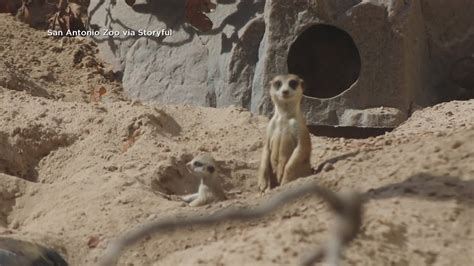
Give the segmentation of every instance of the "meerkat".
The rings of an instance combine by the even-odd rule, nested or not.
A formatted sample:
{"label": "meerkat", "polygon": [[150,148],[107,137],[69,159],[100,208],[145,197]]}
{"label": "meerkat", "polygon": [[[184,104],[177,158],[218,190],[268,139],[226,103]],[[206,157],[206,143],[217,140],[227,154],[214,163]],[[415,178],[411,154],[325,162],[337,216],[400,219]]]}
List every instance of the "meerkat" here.
{"label": "meerkat", "polygon": [[212,156],[208,154],[202,154],[192,159],[193,160],[186,164],[187,169],[201,180],[197,193],[192,194],[182,197],[183,200],[189,204],[189,206],[194,207],[205,205],[210,203],[219,201],[227,199],[219,181],[216,163]]}
{"label": "meerkat", "polygon": [[311,139],[306,125],[306,121],[300,109],[301,101],[304,89],[304,81],[296,75],[290,74],[288,75],[277,75],[270,83],[270,94],[274,107],[274,113],[267,127],[265,139],[258,176],[258,184],[260,192],[264,192],[278,185],[282,185],[300,177],[311,175],[310,157],[311,153]]}

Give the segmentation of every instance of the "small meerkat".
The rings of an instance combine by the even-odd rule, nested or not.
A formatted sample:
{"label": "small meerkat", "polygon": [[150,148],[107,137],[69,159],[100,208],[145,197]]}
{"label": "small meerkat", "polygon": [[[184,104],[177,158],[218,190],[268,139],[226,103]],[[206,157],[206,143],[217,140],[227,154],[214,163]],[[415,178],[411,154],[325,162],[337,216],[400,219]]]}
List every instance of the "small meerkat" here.
{"label": "small meerkat", "polygon": [[275,108],[274,113],[267,127],[265,141],[258,176],[258,185],[261,192],[264,192],[278,185],[282,185],[300,177],[311,175],[310,157],[311,153],[311,141],[305,118],[302,114],[300,107],[304,88],[304,81],[296,75],[289,74],[287,75],[277,75],[270,83],[270,95]]}
{"label": "small meerkat", "polygon": [[196,156],[193,160],[186,164],[188,170],[197,176],[201,181],[197,193],[192,194],[182,197],[183,200],[188,203],[192,207],[200,206],[219,201],[227,199],[219,181],[216,163],[212,156],[208,154],[203,154]]}

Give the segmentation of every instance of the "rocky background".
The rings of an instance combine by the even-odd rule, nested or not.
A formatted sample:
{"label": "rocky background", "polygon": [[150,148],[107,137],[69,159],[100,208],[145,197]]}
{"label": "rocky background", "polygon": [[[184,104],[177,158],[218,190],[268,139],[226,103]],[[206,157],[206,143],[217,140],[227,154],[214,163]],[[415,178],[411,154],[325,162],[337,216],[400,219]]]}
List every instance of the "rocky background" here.
{"label": "rocky background", "polygon": [[[89,8],[92,27],[98,29],[145,29],[150,30],[173,29],[173,36],[153,37],[97,37],[96,41],[108,62],[114,64],[116,70],[123,73],[123,84],[126,95],[134,99],[163,103],[187,103],[197,106],[224,107],[233,105],[246,108],[254,113],[269,115],[273,110],[265,87],[275,74],[291,72],[302,75],[309,85],[303,108],[309,124],[316,125],[394,128],[409,117],[414,110],[447,100],[473,98],[474,48],[474,3],[469,0],[417,0],[413,1],[393,0],[332,0],[302,1],[291,2],[284,0],[219,0],[214,12],[208,15],[214,25],[210,31],[200,32],[185,22],[184,14],[185,0],[138,0],[131,7],[122,1],[109,1],[92,0]],[[310,37],[293,47],[305,31],[316,24],[329,25],[348,34],[348,40],[336,39],[325,44]],[[322,33],[322,40],[330,39],[330,32]],[[353,61],[339,62],[342,58],[353,58]],[[348,48],[348,42],[353,42],[353,51]],[[379,107],[386,107],[385,111],[379,111]]]}

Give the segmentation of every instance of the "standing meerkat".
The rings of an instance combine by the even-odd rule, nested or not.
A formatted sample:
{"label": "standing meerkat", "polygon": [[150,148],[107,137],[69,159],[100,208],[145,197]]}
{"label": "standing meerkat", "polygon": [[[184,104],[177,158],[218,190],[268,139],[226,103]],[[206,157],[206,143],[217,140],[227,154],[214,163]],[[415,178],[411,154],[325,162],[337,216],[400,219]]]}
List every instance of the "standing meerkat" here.
{"label": "standing meerkat", "polygon": [[267,127],[265,141],[258,176],[258,185],[261,192],[264,192],[278,185],[282,185],[300,177],[311,175],[310,157],[311,153],[311,142],[305,119],[301,112],[300,105],[304,88],[304,81],[296,75],[290,74],[288,75],[277,75],[270,83],[270,95],[275,108],[274,113]]}
{"label": "standing meerkat", "polygon": [[212,156],[208,154],[203,154],[194,158],[193,160],[186,164],[187,168],[201,180],[197,193],[192,194],[182,197],[183,200],[193,207],[205,205],[210,203],[219,201],[227,199],[219,181],[216,163]]}

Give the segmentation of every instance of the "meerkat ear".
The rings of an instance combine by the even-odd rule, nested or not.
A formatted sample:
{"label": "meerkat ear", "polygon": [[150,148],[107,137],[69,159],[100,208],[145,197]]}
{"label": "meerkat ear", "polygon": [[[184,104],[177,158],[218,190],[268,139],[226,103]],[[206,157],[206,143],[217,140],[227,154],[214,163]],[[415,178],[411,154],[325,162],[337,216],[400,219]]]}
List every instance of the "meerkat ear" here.
{"label": "meerkat ear", "polygon": [[305,88],[305,83],[303,79],[300,79],[300,84],[304,92]]}
{"label": "meerkat ear", "polygon": [[215,172],[215,167],[211,166],[208,166],[207,169],[211,174]]}

